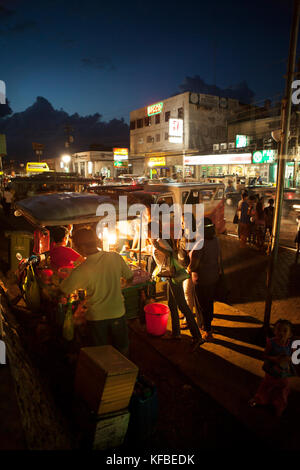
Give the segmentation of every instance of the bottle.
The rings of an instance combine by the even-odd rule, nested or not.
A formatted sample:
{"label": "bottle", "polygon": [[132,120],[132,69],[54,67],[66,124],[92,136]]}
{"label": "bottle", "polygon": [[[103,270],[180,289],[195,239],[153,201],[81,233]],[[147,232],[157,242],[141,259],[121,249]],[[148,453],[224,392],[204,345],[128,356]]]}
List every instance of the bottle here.
{"label": "bottle", "polygon": [[63,337],[68,341],[69,341],[73,340],[74,336],[74,325],[72,309],[72,304],[70,296],[68,299],[67,308],[65,319],[63,325]]}

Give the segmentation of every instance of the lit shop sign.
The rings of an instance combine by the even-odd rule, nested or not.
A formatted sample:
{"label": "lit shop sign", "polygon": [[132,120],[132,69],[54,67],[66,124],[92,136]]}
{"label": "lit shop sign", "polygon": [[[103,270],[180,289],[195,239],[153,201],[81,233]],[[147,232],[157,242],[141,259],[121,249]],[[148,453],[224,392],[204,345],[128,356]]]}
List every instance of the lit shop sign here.
{"label": "lit shop sign", "polygon": [[115,160],[117,161],[128,160],[128,148],[113,148],[114,161]]}
{"label": "lit shop sign", "polygon": [[244,153],[242,154],[229,154],[207,155],[184,156],[184,164],[187,165],[225,165],[234,164],[232,165],[239,164],[251,164],[252,157],[252,153]]}
{"label": "lit shop sign", "polygon": [[236,135],[236,148],[242,148],[248,146],[250,143],[250,138],[248,136],[244,135]]}
{"label": "lit shop sign", "polygon": [[159,102],[161,103],[158,103],[151,105],[147,107],[147,112],[148,116],[149,116],[161,113],[163,108],[163,102]]}
{"label": "lit shop sign", "polygon": [[154,157],[149,159],[148,166],[151,167],[164,166],[166,165],[165,158],[166,157]]}
{"label": "lit shop sign", "polygon": [[183,141],[183,120],[181,119],[176,119],[170,118],[169,121],[169,142],[174,143],[182,143]]}
{"label": "lit shop sign", "polygon": [[253,153],[252,162],[256,164],[261,163],[273,163],[275,159],[275,150],[267,149],[269,150],[264,150],[256,151]]}
{"label": "lit shop sign", "polygon": [[128,162],[127,160],[123,160],[121,161],[115,160],[114,163],[114,167],[128,167]]}

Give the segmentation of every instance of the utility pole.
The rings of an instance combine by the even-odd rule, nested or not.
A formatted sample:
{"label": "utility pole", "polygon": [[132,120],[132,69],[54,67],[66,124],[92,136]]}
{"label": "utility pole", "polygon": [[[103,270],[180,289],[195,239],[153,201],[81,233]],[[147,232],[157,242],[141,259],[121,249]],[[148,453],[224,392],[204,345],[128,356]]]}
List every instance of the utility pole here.
{"label": "utility pole", "polygon": [[[299,147],[299,143],[300,123],[300,105],[298,105],[295,112],[296,116],[296,132],[295,147],[294,164],[293,181],[293,185],[294,189],[296,187],[297,179],[298,166],[299,160],[298,162],[299,153],[298,149]],[[300,73],[300,58],[298,58],[297,65],[297,74],[299,77]]]}
{"label": "utility pole", "polygon": [[277,188],[274,213],[274,218],[272,234],[272,240],[270,257],[267,275],[267,289],[264,318],[264,329],[266,334],[269,330],[272,302],[274,275],[277,262],[280,228],[284,188],[286,161],[288,157],[288,142],[290,125],[291,111],[292,83],[295,72],[295,63],[299,24],[300,0],[294,0],[289,52],[287,76],[286,80],[285,95],[282,101],[281,114],[281,124],[280,151],[278,161],[277,184]]}

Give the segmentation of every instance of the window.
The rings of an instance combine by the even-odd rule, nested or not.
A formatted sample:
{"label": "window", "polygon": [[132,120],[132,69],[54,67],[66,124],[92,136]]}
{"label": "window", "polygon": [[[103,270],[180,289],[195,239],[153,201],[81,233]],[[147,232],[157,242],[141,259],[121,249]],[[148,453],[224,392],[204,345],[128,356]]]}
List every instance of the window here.
{"label": "window", "polygon": [[156,134],[156,142],[160,142],[160,134]]}
{"label": "window", "polygon": [[187,198],[185,202],[185,204],[198,204],[199,202],[199,191],[190,191]]}
{"label": "window", "polygon": [[140,137],[138,140],[138,144],[143,144],[143,137]]}
{"label": "window", "polygon": [[170,111],[166,111],[168,112],[165,112],[165,122],[168,122],[170,118]]}
{"label": "window", "polygon": [[137,128],[142,128],[143,126],[143,119],[138,119],[137,122]]}
{"label": "window", "polygon": [[130,130],[134,130],[136,127],[136,121],[134,120],[135,121],[130,121]]}
{"label": "window", "polygon": [[144,118],[144,122],[146,127],[149,126],[151,126],[151,116],[148,116]]}
{"label": "window", "polygon": [[165,136],[165,140],[168,140],[169,136],[169,135],[166,131]]}
{"label": "window", "polygon": [[186,199],[187,199],[189,193],[188,191],[184,191],[183,193],[182,191],[182,204],[185,204],[186,203]]}
{"label": "window", "polygon": [[215,195],[217,191],[217,188],[213,188],[215,189],[209,189],[201,190],[200,193],[200,201],[198,202],[212,201],[210,200],[214,199]]}
{"label": "window", "polygon": [[160,114],[156,114],[158,115],[155,115],[155,124],[160,124]]}
{"label": "window", "polygon": [[167,204],[170,208],[173,204],[173,200],[172,196],[162,196],[157,199],[157,204],[161,205],[162,204]]}
{"label": "window", "polygon": [[215,199],[222,199],[224,196],[224,190],[223,188],[219,188],[215,197]]}
{"label": "window", "polygon": [[183,119],[184,117],[184,108],[182,107],[180,108],[178,108],[178,119]]}
{"label": "window", "polygon": [[151,136],[147,136],[147,143],[151,143],[154,142],[154,138]]}

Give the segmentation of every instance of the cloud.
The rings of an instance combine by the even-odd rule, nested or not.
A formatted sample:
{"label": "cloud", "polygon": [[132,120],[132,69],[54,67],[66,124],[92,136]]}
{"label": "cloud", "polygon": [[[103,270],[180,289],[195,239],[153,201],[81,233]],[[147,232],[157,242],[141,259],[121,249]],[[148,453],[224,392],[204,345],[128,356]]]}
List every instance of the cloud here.
{"label": "cloud", "polygon": [[36,29],[37,25],[37,23],[33,21],[28,20],[20,23],[17,23],[4,29],[0,30],[0,35],[11,35],[25,32],[28,30],[32,30]]}
{"label": "cloud", "polygon": [[88,150],[92,144],[102,149],[116,146],[125,147],[129,147],[129,126],[125,123],[124,119],[113,119],[108,122],[102,121],[102,117],[100,113],[96,113],[88,116],[81,116],[77,113],[70,115],[62,109],[56,110],[49,101],[43,97],[39,96],[33,104],[22,112],[16,113],[9,116],[10,109],[7,110],[6,116],[1,119],[0,113],[0,134],[6,134],[7,140],[7,149],[10,158],[15,158],[21,160],[30,160],[32,157],[32,142],[39,142],[45,145],[44,157],[59,156],[64,150],[65,137],[64,130],[66,124],[70,125],[73,129],[74,142],[71,148],[72,152]]}
{"label": "cloud", "polygon": [[211,85],[206,83],[198,74],[193,77],[185,77],[184,81],[179,87],[181,93],[188,91],[198,93],[209,94],[217,96],[230,98],[239,100],[244,103],[249,104],[253,99],[255,94],[248,86],[247,82],[245,81],[229,87],[225,88],[221,88],[215,85]]}
{"label": "cloud", "polygon": [[103,70],[108,70],[112,71],[116,69],[110,58],[104,57],[97,57],[95,58],[83,58],[81,59],[81,63],[85,66]]}
{"label": "cloud", "polygon": [[15,13],[15,11],[8,9],[4,6],[2,5],[0,5],[0,19],[3,18],[7,18],[13,16]]}

